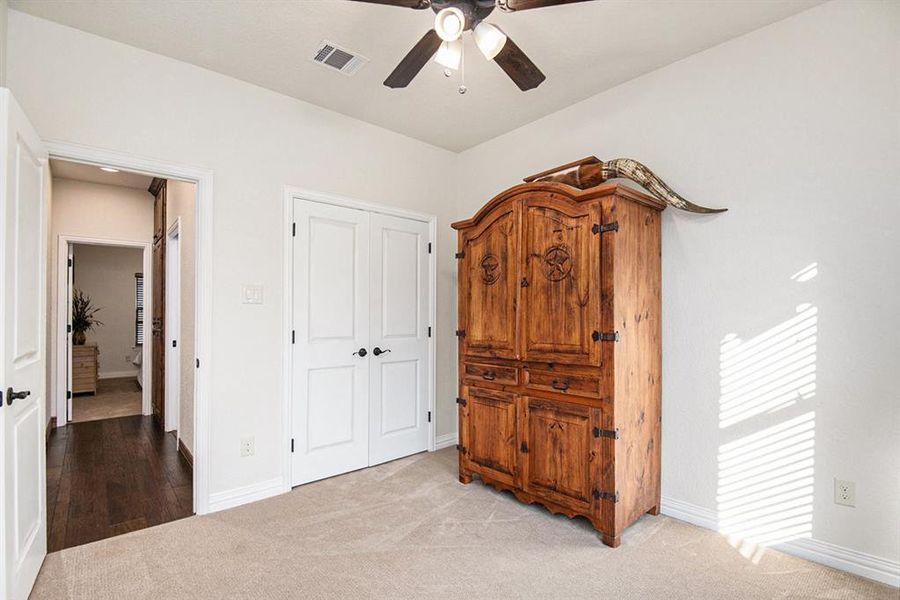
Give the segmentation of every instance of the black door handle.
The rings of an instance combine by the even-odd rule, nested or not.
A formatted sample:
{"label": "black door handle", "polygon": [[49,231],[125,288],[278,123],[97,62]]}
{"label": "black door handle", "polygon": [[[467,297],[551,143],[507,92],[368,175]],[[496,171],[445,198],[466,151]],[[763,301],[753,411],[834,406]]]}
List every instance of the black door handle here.
{"label": "black door handle", "polygon": [[11,405],[15,400],[27,398],[31,393],[30,391],[26,390],[18,392],[14,392],[13,388],[9,387],[6,391],[6,404]]}
{"label": "black door handle", "polygon": [[382,355],[380,354],[391,352],[391,350],[389,349],[385,349],[383,350],[376,346],[373,350],[373,354],[376,356]]}
{"label": "black door handle", "polygon": [[360,348],[359,350],[353,353],[353,355],[357,355],[361,357],[365,357],[367,354],[367,350],[364,348]]}

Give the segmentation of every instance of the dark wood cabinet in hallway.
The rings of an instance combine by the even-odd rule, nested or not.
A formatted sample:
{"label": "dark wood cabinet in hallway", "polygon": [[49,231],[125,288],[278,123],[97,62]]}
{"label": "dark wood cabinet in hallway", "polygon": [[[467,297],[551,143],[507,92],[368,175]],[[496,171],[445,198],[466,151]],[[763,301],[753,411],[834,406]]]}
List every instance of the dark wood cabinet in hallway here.
{"label": "dark wood cabinet in hallway", "polygon": [[132,416],[73,424],[53,430],[48,441],[47,474],[48,550],[52,552],[186,517],[192,515],[192,469],[179,453],[175,436],[161,432],[153,423],[152,417]]}

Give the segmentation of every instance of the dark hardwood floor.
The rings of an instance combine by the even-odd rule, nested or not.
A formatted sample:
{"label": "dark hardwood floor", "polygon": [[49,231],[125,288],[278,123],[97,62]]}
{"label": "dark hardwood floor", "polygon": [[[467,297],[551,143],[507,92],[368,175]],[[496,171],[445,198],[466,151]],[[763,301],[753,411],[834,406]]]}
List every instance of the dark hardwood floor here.
{"label": "dark hardwood floor", "polygon": [[152,422],[152,417],[132,416],[73,424],[53,430],[48,441],[47,472],[48,550],[52,552],[186,517],[192,514],[192,473],[190,467],[178,451],[175,436],[160,431]]}

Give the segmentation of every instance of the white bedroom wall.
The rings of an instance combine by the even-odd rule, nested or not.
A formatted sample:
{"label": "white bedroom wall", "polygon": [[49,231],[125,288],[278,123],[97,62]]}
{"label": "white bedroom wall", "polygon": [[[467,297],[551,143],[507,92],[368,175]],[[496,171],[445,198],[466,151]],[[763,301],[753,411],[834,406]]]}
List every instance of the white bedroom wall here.
{"label": "white bedroom wall", "polygon": [[[467,217],[492,196],[532,173],[592,154],[604,159],[631,157],[643,161],[690,200],[703,205],[729,207],[727,214],[704,217],[667,209],[663,221],[663,494],[668,506],[718,518],[719,528],[751,541],[765,524],[749,510],[762,507],[743,488],[758,466],[763,477],[787,465],[784,483],[798,491],[794,507],[783,497],[771,514],[775,538],[809,537],[897,562],[900,558],[900,400],[897,389],[900,274],[896,262],[900,245],[900,126],[898,110],[900,3],[836,1],[810,10],[658,70],[460,154],[459,218]],[[856,481],[857,504],[854,509],[833,504],[832,477]],[[783,465],[770,453],[782,428],[787,451]],[[726,510],[727,495],[735,490],[747,500],[743,507]],[[752,554],[753,542],[734,542],[740,550]],[[759,449],[749,445],[755,435],[765,439]],[[792,328],[783,339],[774,335],[778,328]],[[743,449],[744,457],[719,462]]]}
{"label": "white bedroom wall", "polygon": [[[278,479],[282,472],[282,342],[288,323],[283,320],[282,289],[283,189],[290,185],[436,214],[440,233],[436,248],[438,260],[438,408],[436,419],[438,435],[455,430],[455,343],[453,238],[448,225],[456,197],[442,175],[457,155],[401,135],[206,70],[17,12],[9,11],[9,87],[44,139],[67,141],[214,170],[213,296],[211,467],[210,492],[221,493]],[[264,285],[264,305],[241,304],[240,284],[250,282]],[[255,436],[255,456],[240,458],[240,438]],[[165,88],[165,95],[150,92]]]}
{"label": "white bedroom wall", "polygon": [[104,324],[87,333],[86,340],[88,344],[96,344],[99,350],[98,369],[100,378],[121,377],[135,377],[138,369],[133,363],[135,349],[135,273],[143,273],[143,250],[138,248],[74,244],[73,252],[74,262],[74,287],[90,297],[96,307],[100,308],[96,316]]}
{"label": "white bedroom wall", "polygon": [[8,38],[8,0],[0,0],[0,86],[6,86],[6,69],[8,46],[7,40]]}
{"label": "white bedroom wall", "polygon": [[[48,249],[50,276],[48,283],[48,311],[50,315],[49,324],[57,323],[58,242],[60,235],[110,239],[139,242],[152,242],[153,232],[153,197],[148,192],[138,189],[58,178],[53,178],[52,184],[49,243]],[[57,369],[57,337],[49,334],[49,356],[48,363],[50,384],[48,389],[55,390]],[[48,415],[56,417],[56,403],[51,400]]]}

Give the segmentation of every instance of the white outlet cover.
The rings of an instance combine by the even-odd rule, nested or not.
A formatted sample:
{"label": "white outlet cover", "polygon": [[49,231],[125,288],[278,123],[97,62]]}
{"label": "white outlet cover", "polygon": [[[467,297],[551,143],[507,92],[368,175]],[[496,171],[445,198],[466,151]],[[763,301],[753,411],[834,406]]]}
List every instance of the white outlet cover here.
{"label": "white outlet cover", "polygon": [[242,284],[242,302],[245,304],[263,304],[263,286],[258,284]]}
{"label": "white outlet cover", "polygon": [[855,489],[855,482],[834,478],[834,500],[835,504],[852,507],[855,507],[855,500],[856,496]]}
{"label": "white outlet cover", "polygon": [[255,441],[253,437],[247,437],[241,439],[241,456],[244,457],[252,456],[255,451]]}

